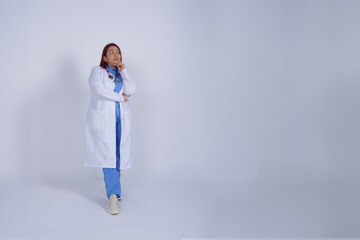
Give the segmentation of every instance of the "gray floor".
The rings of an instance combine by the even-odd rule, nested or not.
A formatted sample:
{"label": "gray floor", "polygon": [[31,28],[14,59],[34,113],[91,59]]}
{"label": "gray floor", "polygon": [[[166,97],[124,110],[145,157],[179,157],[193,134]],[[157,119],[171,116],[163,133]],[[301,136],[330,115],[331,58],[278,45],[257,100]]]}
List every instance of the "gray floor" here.
{"label": "gray floor", "polygon": [[[358,216],[356,208],[351,214],[347,206],[355,206],[360,199],[344,197],[334,201],[325,197],[329,191],[325,186],[308,185],[304,184],[300,187],[284,183],[280,186],[273,183],[261,184],[246,187],[226,186],[213,182],[199,181],[188,182],[173,178],[161,181],[150,179],[136,180],[136,171],[122,172],[122,199],[120,202],[121,214],[112,216],[105,212],[108,202],[105,195],[102,173],[99,169],[92,168],[79,178],[69,176],[61,180],[58,178],[50,179],[45,183],[17,182],[13,180],[1,181],[1,213],[0,217],[1,229],[0,239],[101,239],[118,236],[122,239],[175,239],[198,238],[283,237],[353,237],[357,230]],[[356,187],[349,184],[347,189],[337,190],[338,193],[344,193]],[[342,212],[341,206],[347,210]]]}

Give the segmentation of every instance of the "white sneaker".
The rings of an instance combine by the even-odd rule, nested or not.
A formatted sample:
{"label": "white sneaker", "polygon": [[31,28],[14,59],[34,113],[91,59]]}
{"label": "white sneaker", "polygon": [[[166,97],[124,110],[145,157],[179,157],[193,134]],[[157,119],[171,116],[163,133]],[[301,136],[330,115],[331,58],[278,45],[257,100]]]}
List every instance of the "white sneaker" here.
{"label": "white sneaker", "polygon": [[119,203],[118,202],[118,198],[116,194],[112,194],[109,199],[109,205],[108,210],[107,210],[109,214],[114,215],[120,213]]}
{"label": "white sneaker", "polygon": [[[123,199],[122,198],[121,195],[118,199],[119,201]],[[106,197],[106,194],[105,195]]]}

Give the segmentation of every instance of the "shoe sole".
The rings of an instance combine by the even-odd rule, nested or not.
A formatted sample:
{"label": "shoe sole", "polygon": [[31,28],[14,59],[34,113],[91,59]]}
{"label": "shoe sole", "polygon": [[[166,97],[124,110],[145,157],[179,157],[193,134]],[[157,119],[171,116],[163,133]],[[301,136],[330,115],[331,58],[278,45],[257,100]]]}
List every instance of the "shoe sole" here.
{"label": "shoe sole", "polygon": [[113,211],[109,211],[109,209],[107,212],[112,215],[115,215],[120,213],[120,210]]}

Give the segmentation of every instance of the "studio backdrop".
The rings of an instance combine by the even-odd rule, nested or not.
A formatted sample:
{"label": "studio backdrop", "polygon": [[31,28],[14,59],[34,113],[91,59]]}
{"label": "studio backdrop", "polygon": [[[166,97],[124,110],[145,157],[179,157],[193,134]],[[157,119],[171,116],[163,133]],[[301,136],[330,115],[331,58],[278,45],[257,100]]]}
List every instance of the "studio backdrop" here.
{"label": "studio backdrop", "polygon": [[[99,64],[103,47],[112,41],[120,46],[124,63],[136,82],[138,92],[130,98],[134,129],[133,168],[123,171],[124,191],[130,192],[147,185],[151,197],[166,196],[166,192],[171,190],[177,204],[163,205],[173,216],[174,229],[191,229],[189,236],[359,236],[360,129],[360,47],[360,2],[348,0],[303,0],[173,1],[18,1],[0,2],[1,55],[0,62],[1,85],[0,90],[0,179],[2,188],[13,194],[12,185],[26,188],[32,184],[60,186],[66,182],[91,189],[91,176],[97,176],[97,182],[101,181],[100,169],[84,167],[82,154],[84,122],[90,95],[87,81],[92,67]],[[187,215],[179,213],[189,205],[192,210]],[[164,213],[153,217],[167,223]],[[7,220],[0,217],[2,224]]]}

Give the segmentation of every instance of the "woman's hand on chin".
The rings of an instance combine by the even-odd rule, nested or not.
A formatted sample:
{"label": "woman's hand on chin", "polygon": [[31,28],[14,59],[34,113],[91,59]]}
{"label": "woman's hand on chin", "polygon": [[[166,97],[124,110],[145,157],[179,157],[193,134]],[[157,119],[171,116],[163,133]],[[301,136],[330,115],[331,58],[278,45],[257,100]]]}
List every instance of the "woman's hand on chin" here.
{"label": "woman's hand on chin", "polygon": [[119,73],[120,72],[124,69],[125,69],[125,65],[120,61],[119,62],[115,64],[118,68]]}

